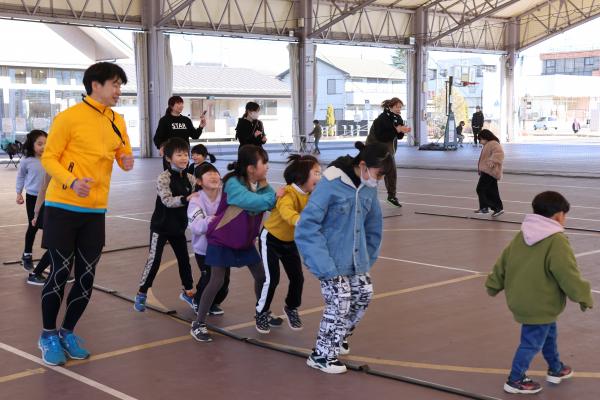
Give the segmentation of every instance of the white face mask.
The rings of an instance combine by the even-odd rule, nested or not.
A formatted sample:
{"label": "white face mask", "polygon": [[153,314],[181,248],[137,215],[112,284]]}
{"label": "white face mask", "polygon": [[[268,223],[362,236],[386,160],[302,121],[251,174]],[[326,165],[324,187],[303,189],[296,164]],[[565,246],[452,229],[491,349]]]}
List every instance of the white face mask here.
{"label": "white face mask", "polygon": [[258,112],[254,111],[253,112],[249,112],[248,114],[250,118],[254,120],[258,119]]}
{"label": "white face mask", "polygon": [[375,188],[378,186],[379,181],[375,178],[372,177],[368,168],[366,168],[367,176],[368,174],[368,179],[364,179],[362,176],[362,172],[360,178],[362,184],[368,187]]}

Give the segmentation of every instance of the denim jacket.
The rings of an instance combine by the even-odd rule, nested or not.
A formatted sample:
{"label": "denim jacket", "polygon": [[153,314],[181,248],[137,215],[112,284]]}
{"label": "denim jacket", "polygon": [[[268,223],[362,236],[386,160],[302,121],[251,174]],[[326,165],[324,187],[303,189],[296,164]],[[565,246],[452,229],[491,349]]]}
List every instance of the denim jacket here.
{"label": "denim jacket", "polygon": [[325,170],[323,177],[310,197],[307,205],[302,212],[295,231],[295,241],[307,267],[319,280],[328,279],[338,276],[346,276],[367,273],[378,257],[382,236],[382,212],[378,201],[376,189],[360,185],[357,189],[349,176],[333,165]]}

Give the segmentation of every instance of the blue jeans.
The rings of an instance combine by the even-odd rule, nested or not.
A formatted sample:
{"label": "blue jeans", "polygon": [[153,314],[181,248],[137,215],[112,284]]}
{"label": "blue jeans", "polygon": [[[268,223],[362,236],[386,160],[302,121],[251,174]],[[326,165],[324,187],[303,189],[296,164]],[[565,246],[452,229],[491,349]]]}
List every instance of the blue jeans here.
{"label": "blue jeans", "polygon": [[514,357],[511,372],[509,378],[510,381],[517,381],[523,379],[533,359],[541,350],[544,358],[548,364],[550,371],[559,371],[562,367],[557,346],[557,330],[556,321],[550,324],[532,325],[523,324],[521,332],[521,342]]}

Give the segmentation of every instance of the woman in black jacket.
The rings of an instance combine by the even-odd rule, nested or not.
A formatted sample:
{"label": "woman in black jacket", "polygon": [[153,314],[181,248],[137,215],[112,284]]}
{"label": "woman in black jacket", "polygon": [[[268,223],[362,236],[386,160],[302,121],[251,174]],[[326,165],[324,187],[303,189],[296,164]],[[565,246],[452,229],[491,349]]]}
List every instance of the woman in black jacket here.
{"label": "woman in black jacket", "polygon": [[238,119],[238,123],[235,129],[236,131],[236,139],[238,139],[241,146],[248,144],[252,144],[261,147],[267,140],[264,130],[263,123],[258,119],[260,108],[259,104],[253,102],[249,102],[246,104],[244,116]]}
{"label": "woman in black jacket", "polygon": [[168,107],[164,116],[160,120],[155,135],[153,139],[154,143],[159,150],[160,155],[163,156],[163,169],[166,170],[169,168],[169,163],[164,159],[163,148],[165,143],[170,139],[176,137],[183,139],[189,144],[190,138],[197,139],[201,136],[203,129],[206,124],[205,114],[202,115],[198,128],[194,127],[191,119],[185,116],[181,115],[184,105],[183,98],[179,96],[172,96],[168,101]]}
{"label": "woman in black jacket", "polygon": [[397,146],[397,140],[401,140],[405,134],[411,131],[411,127],[406,127],[400,113],[404,105],[400,98],[396,97],[383,101],[381,105],[383,112],[374,120],[367,138],[366,143],[382,143],[387,146],[391,155],[394,160],[394,169],[385,175],[385,183],[388,194],[387,202],[397,207],[402,207],[396,196],[396,188],[397,174],[395,162],[395,154]]}

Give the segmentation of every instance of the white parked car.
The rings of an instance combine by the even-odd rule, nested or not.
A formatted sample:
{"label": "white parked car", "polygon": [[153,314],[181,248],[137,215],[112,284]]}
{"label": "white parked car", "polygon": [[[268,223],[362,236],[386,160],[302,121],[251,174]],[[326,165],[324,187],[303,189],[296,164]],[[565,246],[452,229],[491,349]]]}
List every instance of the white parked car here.
{"label": "white parked car", "polygon": [[558,122],[556,118],[551,116],[549,117],[540,117],[534,124],[534,130],[541,129],[547,130],[552,128],[553,129],[557,130],[558,128]]}

